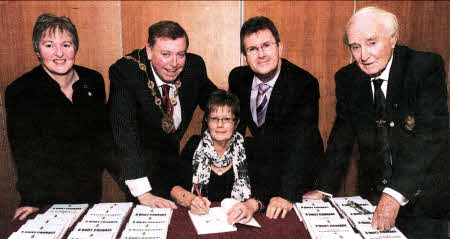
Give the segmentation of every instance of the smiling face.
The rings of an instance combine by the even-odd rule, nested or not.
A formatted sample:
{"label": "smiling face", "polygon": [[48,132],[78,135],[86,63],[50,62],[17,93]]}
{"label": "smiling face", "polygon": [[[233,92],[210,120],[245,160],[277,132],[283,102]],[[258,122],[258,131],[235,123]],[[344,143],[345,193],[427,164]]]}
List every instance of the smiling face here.
{"label": "smiling face", "polygon": [[151,48],[147,43],[146,49],[148,57],[151,62],[153,68],[160,79],[166,82],[171,82],[177,79],[178,75],[183,71],[186,59],[186,52],[187,48],[186,41],[185,37],[176,38],[175,40],[168,38],[161,37],[163,38],[156,38],[155,43]]}
{"label": "smiling face", "polygon": [[280,69],[281,65],[281,60],[282,46],[281,42],[276,43],[276,40],[269,29],[264,29],[251,34],[244,37],[244,43],[245,51],[248,52],[248,49],[256,48],[256,54],[253,55],[245,53],[244,54],[245,59],[247,63],[253,71],[256,76],[263,81],[268,81],[272,79]]}
{"label": "smiling face", "polygon": [[48,74],[54,78],[58,76],[62,76],[70,73],[74,66],[76,52],[72,37],[68,32],[57,29],[54,31],[47,30],[40,39],[39,44],[39,52],[36,54],[41,62],[42,65]]}
{"label": "smiling face", "polygon": [[347,34],[349,46],[353,57],[356,61],[361,70],[370,75],[379,73],[381,71],[386,67],[392,55],[397,39],[397,34],[388,32],[383,25],[378,22],[374,17],[361,16],[354,19],[347,29]]}
{"label": "smiling face", "polygon": [[218,106],[209,114],[207,122],[208,128],[213,142],[220,143],[229,143],[233,134],[237,124],[239,123],[234,120],[232,120],[227,123],[227,119],[234,119],[235,117],[231,110],[230,106]]}

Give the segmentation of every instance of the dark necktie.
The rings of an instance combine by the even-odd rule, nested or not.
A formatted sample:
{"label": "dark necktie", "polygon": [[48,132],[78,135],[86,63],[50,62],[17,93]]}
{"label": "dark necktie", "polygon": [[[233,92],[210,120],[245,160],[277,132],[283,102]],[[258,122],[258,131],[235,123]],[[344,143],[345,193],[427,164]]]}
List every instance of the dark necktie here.
{"label": "dark necktie", "polygon": [[257,115],[258,127],[262,125],[265,121],[265,115],[267,110],[268,102],[267,96],[265,94],[270,87],[269,85],[262,83],[258,85],[258,92],[256,100],[256,107],[257,105],[256,111]]}
{"label": "dark necktie", "polygon": [[170,99],[170,93],[169,95],[170,90],[170,86],[168,84],[164,84],[160,87],[162,87],[163,95],[162,99],[163,105],[163,109],[167,115],[169,115],[172,119],[173,115],[173,106]]}
{"label": "dark necktie", "polygon": [[375,91],[374,94],[375,118],[376,122],[376,143],[377,149],[376,154],[379,161],[383,162],[383,167],[380,167],[378,174],[380,178],[377,187],[378,191],[382,191],[387,183],[390,179],[392,175],[391,154],[389,145],[388,134],[386,123],[385,111],[386,107],[386,100],[383,92],[381,88],[383,81],[382,79],[374,79],[373,82]]}

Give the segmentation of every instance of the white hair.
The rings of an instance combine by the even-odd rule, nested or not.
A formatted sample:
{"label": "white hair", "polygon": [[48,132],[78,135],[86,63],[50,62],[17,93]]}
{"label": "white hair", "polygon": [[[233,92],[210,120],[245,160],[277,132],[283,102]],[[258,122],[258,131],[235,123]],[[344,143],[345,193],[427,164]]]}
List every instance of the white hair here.
{"label": "white hair", "polygon": [[343,40],[344,44],[348,46],[348,39],[347,32],[349,27],[357,17],[362,16],[371,17],[376,20],[379,24],[383,25],[384,29],[388,32],[391,37],[396,34],[398,39],[399,33],[399,26],[397,18],[393,13],[384,10],[375,6],[371,6],[360,9],[354,13],[347,23],[344,33]]}

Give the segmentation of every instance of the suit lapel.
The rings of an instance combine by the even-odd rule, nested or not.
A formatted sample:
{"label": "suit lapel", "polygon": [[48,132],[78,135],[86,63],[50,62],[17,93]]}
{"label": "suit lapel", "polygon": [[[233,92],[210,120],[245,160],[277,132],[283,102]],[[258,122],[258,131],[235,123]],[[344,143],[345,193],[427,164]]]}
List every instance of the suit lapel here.
{"label": "suit lapel", "polygon": [[[193,98],[194,97],[190,95],[191,92],[187,86],[186,88],[187,81],[183,70],[178,77],[182,85],[178,88],[179,100],[176,104],[180,104],[181,112],[181,121],[180,125],[177,130],[182,129],[185,121],[186,116],[185,115],[188,104],[192,103],[188,100],[192,100]],[[180,103],[183,102],[183,104]]]}
{"label": "suit lapel", "polygon": [[371,119],[374,115],[374,108],[373,95],[372,91],[370,78],[368,75],[361,71],[359,67],[354,62],[354,69],[355,71],[353,81],[353,93],[354,97],[353,101],[357,107],[357,111],[366,114]]}
{"label": "suit lapel", "polygon": [[287,72],[285,66],[284,68],[285,64],[283,61],[281,68],[280,73],[272,91],[268,105],[267,111],[266,113],[265,122],[263,126],[268,123],[268,125],[271,125],[270,121],[274,119],[274,117],[278,112],[278,111],[282,109],[282,97],[289,97],[289,96],[285,94],[287,93],[286,89],[290,89],[288,87],[288,77]]}
{"label": "suit lapel", "polygon": [[[151,96],[151,91],[148,87],[148,80],[152,81],[154,83],[154,87],[156,94],[159,98],[162,98],[161,94],[156,84],[153,73],[150,61],[148,60],[146,52],[144,47],[144,49],[140,51],[140,58],[142,63],[143,61],[146,66],[146,68],[149,80],[145,75],[145,77],[141,79],[143,80],[148,89],[149,94],[150,92],[150,97],[153,98],[152,94]],[[144,73],[143,70],[142,72]]]}
{"label": "suit lapel", "polygon": [[257,127],[253,120],[253,119],[250,106],[251,104],[251,94],[252,86],[254,75],[252,71],[249,66],[246,66],[243,74],[244,74],[242,78],[242,86],[240,90],[241,99],[246,99],[241,102],[241,106],[242,116],[243,116],[248,120],[248,124],[252,130],[252,135],[257,128]]}
{"label": "suit lapel", "polygon": [[155,121],[159,124],[163,116],[163,115],[160,109],[155,103],[155,97],[151,94],[152,90],[148,87],[148,81],[150,81],[154,83],[154,89],[157,97],[162,98],[161,94],[156,84],[151,66],[146,53],[145,48],[143,48],[139,53],[138,58],[139,56],[140,61],[145,64],[147,72],[146,74],[145,72],[140,70],[138,79],[140,80],[143,86],[144,101],[145,101],[147,105],[150,105],[150,108],[159,113],[155,114],[151,114],[155,116],[157,115],[159,117],[154,117]]}
{"label": "suit lapel", "polygon": [[402,57],[399,50],[397,46],[394,50],[394,54],[389,76],[386,100],[386,107],[387,107],[386,111],[389,118],[392,113],[398,106],[399,101],[402,96],[399,92],[402,92],[402,80],[404,76],[404,65],[405,67],[403,56]]}

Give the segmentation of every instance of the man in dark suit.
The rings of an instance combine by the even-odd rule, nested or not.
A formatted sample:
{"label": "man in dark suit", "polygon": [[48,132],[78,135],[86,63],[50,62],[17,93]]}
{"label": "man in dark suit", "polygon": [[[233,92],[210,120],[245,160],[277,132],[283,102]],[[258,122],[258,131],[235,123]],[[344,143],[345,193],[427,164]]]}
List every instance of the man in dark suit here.
{"label": "man in dark suit", "polygon": [[110,106],[110,115],[114,136],[117,146],[118,152],[117,156],[122,163],[122,176],[132,195],[138,199],[141,204],[156,207],[166,207],[177,208],[173,202],[165,199],[178,176],[177,171],[179,143],[187,128],[198,105],[203,109],[209,93],[216,89],[215,85],[208,79],[204,61],[200,56],[186,52],[189,44],[188,36],[183,28],[177,23],[170,21],[161,21],[149,27],[149,33],[148,42],[144,48],[136,50],[119,60],[110,67],[109,74],[111,83]]}
{"label": "man in dark suit", "polygon": [[[357,11],[348,22],[344,38],[345,42],[349,47],[355,62],[342,68],[335,74],[337,103],[336,107],[337,115],[328,143],[327,154],[327,164],[321,178],[319,188],[323,191],[336,192],[350,157],[354,140],[358,140],[360,153],[359,168],[359,183],[361,195],[378,204],[372,219],[372,227],[379,230],[387,230],[395,225],[410,238],[447,238],[447,219],[445,215],[448,211],[448,170],[446,164],[448,157],[448,114],[444,62],[440,56],[429,52],[419,52],[403,46],[396,46],[398,35],[398,24],[395,15],[375,7],[368,7]],[[318,191],[306,193],[305,198],[320,198],[324,196]]]}
{"label": "man in dark suit", "polygon": [[283,48],[278,31],[272,21],[265,17],[254,17],[245,22],[242,27],[240,35],[241,43],[241,52],[248,65],[234,68],[229,75],[229,90],[240,98],[241,106],[241,117],[238,129],[241,133],[245,133],[247,126],[253,137],[246,140],[249,157],[249,167],[252,191],[255,197],[267,205],[266,216],[272,218],[285,217],[286,213],[292,209],[292,203],[307,190],[311,189],[314,177],[314,159],[320,159],[323,154],[323,144],[318,128],[318,111],[319,89],[318,81],[311,74],[288,61],[281,58]]}

